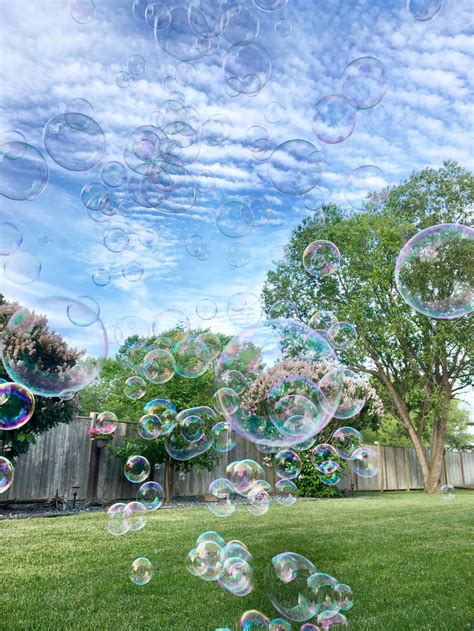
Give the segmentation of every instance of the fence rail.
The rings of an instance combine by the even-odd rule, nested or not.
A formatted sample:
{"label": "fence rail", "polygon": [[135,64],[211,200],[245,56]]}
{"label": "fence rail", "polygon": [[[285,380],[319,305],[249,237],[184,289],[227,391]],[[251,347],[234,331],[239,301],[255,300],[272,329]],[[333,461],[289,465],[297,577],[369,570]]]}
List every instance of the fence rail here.
{"label": "fence rail", "polygon": [[[78,499],[98,499],[106,501],[136,497],[136,486],[125,479],[121,462],[106,449],[102,449],[88,439],[87,430],[94,422],[94,414],[90,417],[78,417],[68,425],[62,424],[41,435],[26,454],[18,458],[15,468],[15,480],[9,491],[0,496],[1,501],[50,499],[57,495],[68,498],[72,497],[72,486],[79,486]],[[369,491],[423,489],[423,478],[413,448],[373,445],[374,449],[379,453],[379,474],[371,478],[362,478],[354,475],[349,465],[339,486],[342,490]],[[176,473],[173,486],[175,496],[196,496],[205,494],[211,480],[224,475],[227,464],[236,459],[251,458],[264,465],[262,456],[253,444],[237,437],[235,449],[223,455],[218,465],[212,472],[198,472],[193,469],[183,479]],[[474,488],[474,452],[446,452],[440,481],[457,487]],[[134,431],[129,425],[120,424],[114,439],[114,444],[118,443],[127,431]],[[152,478],[163,483],[163,467],[153,470]],[[266,479],[272,483],[274,474],[272,470],[266,469]]]}

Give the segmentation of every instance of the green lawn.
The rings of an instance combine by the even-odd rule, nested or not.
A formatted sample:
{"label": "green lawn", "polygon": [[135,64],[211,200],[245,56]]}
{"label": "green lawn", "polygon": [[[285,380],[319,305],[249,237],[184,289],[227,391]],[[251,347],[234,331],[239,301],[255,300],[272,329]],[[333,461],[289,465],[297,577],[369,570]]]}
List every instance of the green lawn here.
{"label": "green lawn", "polygon": [[[275,506],[263,517],[253,517],[241,506],[231,518],[219,520],[205,509],[160,510],[152,516],[144,530],[121,537],[113,537],[104,531],[105,514],[96,514],[50,519],[0,521],[0,630],[8,631],[19,629],[50,630],[58,629],[204,631],[226,626],[234,628],[244,610],[256,608],[272,617],[276,615],[266,596],[262,580],[263,565],[277,552],[292,551],[305,555],[314,562],[318,570],[332,574],[353,587],[356,607],[347,615],[353,630],[395,631],[420,630],[452,631],[470,628],[470,620],[474,619],[472,569],[474,510],[474,492],[458,492],[455,502],[446,502],[440,497],[427,497],[420,493],[375,494],[349,499],[302,502],[290,508]],[[184,559],[198,534],[205,529],[216,529],[227,539],[237,538],[246,543],[254,557],[255,590],[245,598],[234,597],[215,584],[209,584],[190,575],[185,568]],[[135,587],[128,579],[129,565],[137,556],[148,556],[155,566],[156,576],[146,587]]]}

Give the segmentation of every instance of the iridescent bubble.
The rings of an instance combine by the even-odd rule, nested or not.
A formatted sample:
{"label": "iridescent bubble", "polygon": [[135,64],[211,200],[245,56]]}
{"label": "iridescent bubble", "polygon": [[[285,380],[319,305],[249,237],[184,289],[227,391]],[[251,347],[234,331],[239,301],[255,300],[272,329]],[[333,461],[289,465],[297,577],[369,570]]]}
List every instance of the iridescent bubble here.
{"label": "iridescent bubble", "polygon": [[0,195],[16,201],[34,200],[45,190],[48,181],[49,175],[47,164],[43,156],[36,148],[29,144],[17,141],[11,141],[0,145]]}
{"label": "iridescent bubble", "polygon": [[187,240],[185,246],[186,252],[191,256],[199,258],[200,254],[203,252],[205,247],[207,247],[205,242],[202,236],[198,235],[191,235]]}
{"label": "iridescent bubble", "polygon": [[230,424],[226,421],[222,421],[217,423],[213,426],[211,431],[212,435],[212,448],[219,453],[227,453],[235,447],[235,435]]}
{"label": "iridescent bubble", "polygon": [[137,499],[149,512],[157,510],[162,506],[165,497],[162,485],[152,480],[141,485],[137,495]]}
{"label": "iridescent bubble", "polygon": [[137,376],[131,376],[125,381],[124,394],[128,399],[133,400],[138,400],[144,396],[146,392],[146,382],[141,377]]}
{"label": "iridescent bubble", "polygon": [[28,285],[38,280],[42,268],[41,263],[37,256],[34,254],[25,250],[18,250],[6,258],[3,266],[5,275],[12,282],[21,285]]}
{"label": "iridescent bubble", "polygon": [[98,123],[90,117],[76,112],[74,118],[75,122],[73,126],[69,124],[65,115],[58,115],[52,118],[45,126],[43,133],[43,139],[47,152],[56,163],[66,169],[74,171],[84,171],[92,168],[98,164],[104,155],[106,143],[104,132]]}
{"label": "iridescent bubble", "polygon": [[83,186],[81,193],[81,200],[86,207],[94,212],[103,213],[107,215],[111,215],[114,214],[115,210],[112,198],[106,186],[99,182],[90,182]]}
{"label": "iridescent bubble", "polygon": [[138,455],[133,455],[127,459],[127,461],[124,467],[124,474],[127,479],[128,480],[133,483],[140,483],[145,481],[150,476],[151,468],[149,461],[144,456]]}
{"label": "iridescent bubble", "polygon": [[202,340],[200,335],[193,335],[189,334],[178,342],[173,348],[174,369],[178,375],[187,379],[194,379],[199,377],[205,373],[208,369],[212,360],[209,349],[204,341]]}
{"label": "iridescent bubble", "polygon": [[14,469],[13,464],[6,458],[0,455],[0,494],[6,492],[11,486],[13,482],[14,476]]}
{"label": "iridescent bubble", "polygon": [[253,460],[249,459],[245,459],[232,462],[226,467],[226,475],[236,492],[242,495],[247,495],[257,481],[258,480],[264,478],[264,471],[260,464]]}
{"label": "iridescent bubble", "polygon": [[262,314],[262,306],[259,298],[250,292],[238,292],[230,297],[227,304],[227,314],[229,319],[234,325],[245,328],[256,324],[260,321]]}
{"label": "iridescent bubble", "polygon": [[232,238],[240,238],[250,233],[254,226],[254,217],[249,207],[242,202],[236,201],[229,201],[221,205],[216,214],[216,225],[219,231],[225,236]]}
{"label": "iridescent bubble", "polygon": [[378,453],[371,448],[366,446],[361,446],[352,453],[351,459],[353,472],[360,477],[368,478],[377,475],[379,470],[378,460]]}
{"label": "iridescent bubble", "polygon": [[288,479],[292,480],[298,477],[301,471],[301,461],[299,456],[292,450],[282,450],[275,455],[275,463],[276,473],[279,478]]}
{"label": "iridescent bubble", "polygon": [[16,430],[24,425],[29,421],[33,414],[35,409],[35,400],[33,395],[28,389],[19,383],[1,381],[0,384],[0,430]]}
{"label": "iridescent bubble", "polygon": [[388,80],[386,68],[382,62],[375,58],[371,57],[362,57],[351,62],[345,69],[342,75],[341,80],[342,93],[354,108],[361,109],[367,109],[373,107],[379,103],[386,94],[388,87]]}
{"label": "iridescent bubble", "polygon": [[118,419],[115,413],[108,411],[106,411],[99,414],[95,422],[95,429],[101,434],[111,434],[115,432],[117,428]]}
{"label": "iridescent bubble", "polygon": [[260,22],[256,13],[249,5],[236,2],[234,11],[228,10],[228,22],[223,34],[224,38],[231,44],[236,44],[242,42],[247,43],[255,40],[260,32]]}
{"label": "iridescent bubble", "polygon": [[328,330],[333,324],[337,323],[337,318],[333,312],[328,310],[316,310],[312,315],[308,323],[311,328],[321,330]]}
{"label": "iridescent bubble", "polygon": [[282,123],[285,119],[286,115],[286,108],[278,102],[274,101],[267,103],[264,110],[264,116],[266,121],[272,124],[278,124]]}
{"label": "iridescent bubble", "polygon": [[324,154],[312,144],[304,140],[294,139],[280,144],[271,154],[268,164],[268,175],[275,188],[282,193],[293,196],[303,195],[313,189],[319,182],[324,165]]}
{"label": "iridescent bubble", "polygon": [[315,467],[320,473],[325,474],[329,473],[331,471],[337,470],[338,466],[339,466],[337,462],[338,456],[336,449],[331,444],[325,443],[320,443],[311,450],[310,458]]}
{"label": "iridescent bubble", "polygon": [[291,480],[287,479],[281,479],[275,484],[274,497],[275,501],[279,504],[285,506],[289,506],[293,505],[296,501],[297,491],[297,487],[295,483]]}
{"label": "iridescent bubble", "polygon": [[115,503],[110,506],[107,511],[107,517],[106,528],[109,533],[116,536],[124,535],[128,532],[129,528],[127,521],[125,518],[124,510],[127,504],[119,502],[120,503]]}
{"label": "iridescent bubble", "polygon": [[347,179],[344,193],[347,201],[355,210],[371,212],[377,209],[387,198],[389,191],[390,183],[384,172],[378,167],[371,165],[364,165],[353,170]]}
{"label": "iridescent bubble", "polygon": [[268,626],[269,631],[292,631],[293,628],[291,624],[281,618],[274,618],[270,623],[269,628]]}
{"label": "iridescent bubble", "polygon": [[204,437],[205,437],[205,425],[202,419],[198,416],[190,415],[183,419],[180,425],[181,433],[184,439],[190,443],[198,441]]}
{"label": "iridescent bubble", "polygon": [[124,516],[127,522],[129,531],[132,532],[136,532],[143,529],[146,524],[147,511],[145,507],[141,502],[137,501],[133,501],[125,505],[124,511]]}
{"label": "iridescent bubble", "polygon": [[324,611],[318,615],[317,620],[318,625],[320,625],[321,630],[331,629],[333,631],[341,631],[349,627],[347,619],[342,613],[326,612]]}
{"label": "iridescent bubble", "polygon": [[219,37],[226,28],[228,19],[227,11],[225,11],[225,4],[221,3],[216,3],[212,0],[194,0],[189,6],[188,15],[188,19],[192,30],[200,37],[206,39],[211,39]]}
{"label": "iridescent bubble", "polygon": [[226,247],[225,255],[228,265],[230,269],[238,269],[244,267],[250,260],[251,255],[250,250],[248,247],[240,243],[233,243]]}
{"label": "iridescent bubble", "polygon": [[209,331],[205,331],[197,336],[196,340],[199,344],[200,353],[201,357],[207,361],[211,361],[217,358],[222,350],[222,346],[221,341],[218,335],[214,334]]}
{"label": "iridescent bubble", "polygon": [[[48,397],[53,397],[66,390],[78,391],[90,384],[98,377],[108,352],[108,341],[105,329],[101,321],[91,309],[90,315],[86,305],[70,298],[60,297],[52,297],[39,300],[30,309],[26,307],[20,308],[8,321],[3,334],[2,358],[5,368],[12,379],[27,386],[33,393]],[[37,336],[38,326],[43,326],[61,337],[69,350],[68,360],[60,365],[43,364],[36,361],[36,353],[50,352],[48,336]],[[87,326],[75,326],[68,315],[68,309],[82,313],[81,317],[93,323]],[[28,353],[31,344],[36,350],[33,356]]]}
{"label": "iridescent bubble", "polygon": [[[186,461],[209,450],[212,444],[211,427],[215,424],[216,418],[215,412],[210,408],[206,406],[198,406],[181,411],[176,417],[176,423],[177,427],[180,431],[176,431],[167,436],[165,447],[168,454],[173,458],[180,461]],[[189,423],[195,428],[200,437],[189,435],[192,429]],[[188,440],[187,436],[191,437],[194,440]]]}
{"label": "iridescent bubble", "polygon": [[351,427],[339,427],[333,434],[331,438],[331,442],[340,457],[345,460],[350,460],[355,450],[361,446],[363,438],[360,432]]}
{"label": "iridescent bubble", "polygon": [[272,69],[272,64],[270,56],[263,46],[255,42],[251,42],[243,43],[241,42],[231,47],[225,54],[223,65],[226,85],[229,89],[239,94],[245,94],[251,96],[255,96],[259,93],[269,80]]}
{"label": "iridescent bubble", "polygon": [[208,541],[214,542],[224,549],[226,546],[226,542],[224,538],[220,534],[215,531],[204,531],[197,536],[196,543],[197,544]]}
{"label": "iridescent bubble", "polygon": [[144,414],[140,419],[138,426],[138,433],[140,437],[146,440],[154,440],[163,434],[163,424],[160,418],[153,414]]}
{"label": "iridescent bubble", "polygon": [[130,579],[133,584],[139,586],[143,586],[149,583],[152,579],[154,574],[153,567],[152,563],[146,557],[141,557],[134,560],[131,567],[130,574]]}
{"label": "iridescent bubble", "polygon": [[160,9],[160,12],[155,16],[154,25],[154,35],[158,44],[163,51],[172,57],[181,61],[194,61],[200,59],[208,53],[210,46],[211,39],[198,35],[191,27],[189,20],[188,10],[187,6],[174,5]]}
{"label": "iridescent bubble", "polygon": [[[453,485],[449,484],[445,484],[440,486],[440,492],[442,496],[445,501],[453,501],[455,498],[455,489]],[[0,486],[1,488],[1,484],[0,482]]]}
{"label": "iridescent bubble", "polygon": [[403,247],[397,259],[395,271],[395,280],[397,288],[403,299],[408,305],[420,313],[431,318],[448,319],[458,318],[474,311],[474,271],[472,261],[474,261],[474,229],[460,224],[439,224],[423,230],[410,239]]}
{"label": "iridescent bubble", "polygon": [[288,0],[253,0],[254,5],[259,9],[266,12],[272,12],[280,10],[287,5]]}
{"label": "iridescent bubble", "polygon": [[249,511],[255,515],[260,515],[267,512],[273,500],[273,486],[265,480],[257,480],[252,485],[248,492],[247,497],[250,506],[257,509],[257,511]]}
{"label": "iridescent bubble", "polygon": [[329,615],[331,613],[333,614],[338,612],[340,608],[335,590],[339,582],[333,577],[327,574],[317,572],[308,579],[308,586],[312,593],[313,598],[317,605],[317,614],[324,612]]}
{"label": "iridescent bubble", "polygon": [[10,222],[0,222],[0,256],[8,256],[14,253],[21,246],[23,239],[22,233],[16,225]]}
{"label": "iridescent bubble", "polygon": [[102,166],[101,172],[101,176],[103,181],[107,186],[116,187],[121,186],[126,183],[127,179],[127,174],[125,166],[121,163],[117,161],[109,161]]}
{"label": "iridescent bubble", "polygon": [[230,517],[235,511],[236,507],[233,498],[235,491],[231,483],[225,478],[218,478],[209,485],[206,501],[207,506],[211,513],[217,517]]}
{"label": "iridescent bubble", "polygon": [[130,74],[124,71],[119,71],[121,72],[118,72],[115,78],[115,82],[118,87],[123,89],[129,87],[130,83]]}
{"label": "iridescent bubble", "polygon": [[223,570],[218,582],[220,586],[222,586],[235,596],[242,597],[247,595],[253,590],[253,586],[252,582],[253,578],[253,570],[252,565],[247,561],[239,558],[229,557],[224,562]]}
{"label": "iridescent bubble", "polygon": [[286,552],[274,556],[266,566],[264,579],[266,592],[272,604],[280,614],[291,620],[302,622],[308,620],[317,614],[317,606],[314,600],[312,592],[308,585],[308,579],[316,573],[316,569],[313,563],[301,555],[290,552]]}
{"label": "iridescent bubble", "polygon": [[158,348],[147,353],[142,362],[141,369],[141,374],[149,381],[155,384],[162,384],[166,383],[172,379],[175,373],[175,361],[172,354],[167,350]]}
{"label": "iridescent bubble", "polygon": [[144,409],[144,413],[158,416],[162,424],[160,436],[161,435],[169,434],[174,429],[176,422],[177,411],[174,404],[166,399],[158,398],[152,400],[145,404]]}
{"label": "iridescent bubble", "polygon": [[199,318],[203,320],[209,320],[213,319],[216,315],[218,309],[216,303],[211,299],[206,298],[199,301],[196,306],[196,313]]}
{"label": "iridescent bubble", "polygon": [[69,0],[69,12],[72,19],[77,23],[82,25],[90,23],[94,18],[96,13],[96,9],[95,4],[93,0]]}
{"label": "iridescent bubble", "polygon": [[260,612],[256,610],[249,610],[244,613],[240,619],[239,628],[242,631],[268,631],[268,626],[270,622],[269,618]]}
{"label": "iridescent bubble", "polygon": [[110,251],[115,253],[119,253],[124,251],[128,247],[129,241],[129,237],[127,233],[122,228],[114,227],[116,228],[111,228],[106,231],[103,238],[103,242],[106,248]]}
{"label": "iridescent bubble", "polygon": [[106,286],[110,283],[111,279],[111,275],[109,271],[103,268],[102,268],[95,271],[92,276],[92,279],[95,285],[102,287]]}
{"label": "iridescent bubble", "polygon": [[245,376],[237,370],[229,370],[223,372],[220,376],[222,386],[232,389],[236,394],[240,395],[245,389],[247,384]]}
{"label": "iridescent bubble", "polygon": [[244,145],[253,155],[258,161],[265,161],[269,159],[272,153],[273,149],[267,130],[261,126],[252,126],[247,129],[244,141]]}
{"label": "iridescent bubble", "polygon": [[323,240],[310,243],[305,249],[303,253],[303,265],[306,271],[313,276],[320,278],[332,274],[338,269],[340,262],[340,254],[339,250],[335,244],[329,241]]}
{"label": "iridescent bubble", "polygon": [[144,271],[142,266],[140,262],[134,261],[128,261],[122,268],[122,275],[124,279],[130,282],[138,282],[143,277]]}
{"label": "iridescent bubble", "polygon": [[313,114],[313,129],[317,137],[323,142],[329,144],[336,144],[342,142],[352,135],[356,121],[356,111],[345,96],[335,94],[331,94],[319,100],[315,107]]}
{"label": "iridescent bubble", "polygon": [[291,33],[292,29],[292,25],[287,19],[283,18],[279,20],[278,20],[275,25],[275,32],[279,35],[283,37],[286,37]]}
{"label": "iridescent bubble", "polygon": [[190,329],[190,322],[186,315],[181,311],[177,309],[166,309],[161,311],[156,315],[152,324],[153,335],[157,336],[157,342],[163,346],[168,347],[172,347],[178,342],[186,337]]}
{"label": "iridescent bubble", "polygon": [[127,64],[128,72],[133,75],[140,75],[144,72],[146,64],[144,58],[139,55],[132,55],[128,60]]}
{"label": "iridescent bubble", "polygon": [[231,130],[231,123],[228,117],[222,114],[215,114],[208,119],[203,125],[201,129],[201,138],[211,146],[216,146],[220,145],[230,138]]}
{"label": "iridescent bubble", "polygon": [[328,338],[332,346],[340,350],[348,350],[354,346],[357,340],[357,331],[355,325],[348,322],[337,322],[331,325],[328,330]]}
{"label": "iridescent bubble", "polygon": [[95,112],[93,105],[88,100],[81,98],[72,98],[65,104],[64,113],[65,117],[69,125],[74,126],[81,126],[84,121],[80,116],[76,118],[76,114],[80,114],[93,117]]}
{"label": "iridescent bubble", "polygon": [[222,573],[224,562],[224,552],[221,546],[213,541],[208,540],[199,542],[188,554],[186,561],[186,567],[190,573],[206,581],[217,581]]}
{"label": "iridescent bubble", "polygon": [[407,0],[407,9],[414,19],[421,21],[427,21],[432,19],[441,9],[443,5],[443,0]]}
{"label": "iridescent bubble", "polygon": [[269,309],[268,316],[271,319],[283,318],[290,319],[298,319],[298,309],[296,304],[288,300],[283,299],[278,301],[272,305]]}
{"label": "iridescent bubble", "polygon": [[338,583],[334,589],[337,602],[340,610],[345,611],[350,610],[353,606],[353,595],[351,587],[349,585]]}
{"label": "iridescent bubble", "polygon": [[224,387],[216,391],[213,396],[213,403],[214,407],[218,413],[227,416],[232,414],[238,409],[240,402],[239,397],[236,392],[231,389],[232,388]]}

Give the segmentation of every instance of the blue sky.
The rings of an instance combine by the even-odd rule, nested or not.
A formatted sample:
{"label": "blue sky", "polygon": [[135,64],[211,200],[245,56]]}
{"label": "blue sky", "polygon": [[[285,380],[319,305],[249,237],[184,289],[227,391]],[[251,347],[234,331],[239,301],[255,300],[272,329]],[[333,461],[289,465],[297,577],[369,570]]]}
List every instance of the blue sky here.
{"label": "blue sky", "polygon": [[[257,42],[266,48],[273,64],[270,79],[257,96],[227,96],[222,63],[230,44],[223,35],[214,43],[216,52],[195,62],[195,81],[189,86],[174,86],[172,80],[178,62],[158,46],[151,27],[133,15],[131,0],[96,0],[96,17],[88,24],[80,25],[71,18],[66,0],[48,0],[26,9],[23,3],[1,2],[0,12],[3,52],[0,66],[3,104],[0,120],[0,132],[17,129],[46,157],[50,173],[47,189],[34,201],[13,201],[0,196],[0,221],[14,221],[23,233],[23,248],[37,254],[42,263],[41,277],[28,286],[14,285],[0,272],[0,289],[8,297],[27,302],[44,295],[91,296],[101,304],[101,316],[107,328],[126,316],[139,318],[145,328],[162,308],[177,308],[186,312],[194,326],[202,324],[194,309],[200,299],[211,298],[218,304],[218,315],[208,323],[216,330],[231,333],[236,329],[226,316],[227,298],[239,291],[259,293],[272,260],[306,212],[301,197],[288,197],[276,190],[268,177],[266,164],[256,160],[244,145],[247,128],[260,124],[267,129],[272,148],[290,139],[304,139],[325,152],[325,166],[319,186],[327,200],[347,205],[342,189],[351,170],[368,163],[381,168],[393,184],[415,171],[452,158],[468,168],[472,165],[471,143],[472,17],[470,0],[448,1],[431,21],[418,22],[408,13],[405,0],[298,0],[275,12],[262,12],[250,1],[248,8],[261,24]],[[198,193],[193,208],[177,215],[130,205],[131,217],[115,216],[102,225],[91,221],[79,196],[83,185],[100,179],[100,169],[105,160],[123,161],[124,144],[133,129],[150,123],[150,115],[168,99],[173,86],[180,91],[185,104],[196,108],[202,123],[215,114],[225,114],[230,122],[230,139],[218,147],[201,142],[199,154],[189,169],[194,176],[206,168],[217,183],[213,194]],[[388,71],[388,92],[379,106],[358,112],[355,130],[349,139],[335,146],[318,142],[311,125],[313,107],[323,96],[340,92],[340,76],[347,64],[363,55],[381,59]],[[43,126],[74,97],[90,100],[108,141],[105,156],[99,165],[85,172],[71,172],[57,165],[45,151],[42,138]],[[215,212],[226,201],[244,201],[251,195],[265,195],[272,209],[272,221],[240,239],[227,238],[216,229]],[[117,73],[126,69],[128,57],[139,53],[146,61],[146,69],[133,87],[123,89],[114,84]],[[114,255],[103,246],[104,231],[118,225],[130,235],[127,251]],[[225,259],[226,248],[238,241],[251,254],[247,266],[230,270]],[[196,233],[208,243],[210,256],[203,262],[186,254],[185,240]],[[120,275],[121,266],[128,261],[139,261],[144,267],[143,280],[131,284]],[[265,105],[276,101],[286,109],[284,120],[276,125],[265,120]],[[102,266],[116,270],[108,287],[96,287],[91,275]],[[143,247],[137,236],[149,226],[156,230],[160,239],[154,248]],[[274,31],[276,23],[283,18],[292,26],[286,38]],[[52,245],[43,248],[37,241],[41,233],[49,235]]]}

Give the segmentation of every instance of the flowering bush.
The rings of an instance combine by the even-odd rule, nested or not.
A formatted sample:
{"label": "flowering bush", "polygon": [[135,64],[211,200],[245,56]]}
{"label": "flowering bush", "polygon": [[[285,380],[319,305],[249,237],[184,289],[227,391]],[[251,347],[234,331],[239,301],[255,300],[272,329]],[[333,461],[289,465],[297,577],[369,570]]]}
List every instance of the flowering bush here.
{"label": "flowering bush", "polygon": [[100,440],[109,441],[113,440],[113,432],[111,433],[104,434],[97,428],[93,427],[88,430],[88,435],[91,441],[95,441]]}

